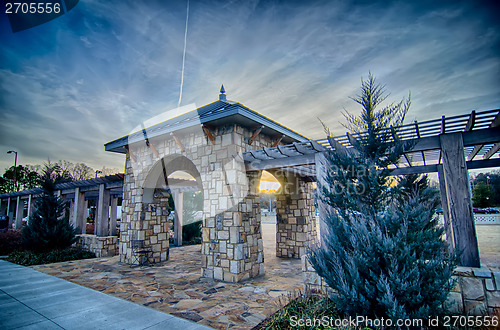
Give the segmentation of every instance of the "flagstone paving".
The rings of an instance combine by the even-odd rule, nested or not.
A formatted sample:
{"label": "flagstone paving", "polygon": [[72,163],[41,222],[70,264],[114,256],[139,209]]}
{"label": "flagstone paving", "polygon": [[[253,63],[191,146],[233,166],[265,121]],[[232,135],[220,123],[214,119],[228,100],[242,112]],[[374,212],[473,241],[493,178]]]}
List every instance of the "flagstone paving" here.
{"label": "flagstone paving", "polygon": [[[250,329],[280,308],[288,293],[302,289],[301,261],[297,259],[283,259],[275,257],[273,244],[265,244],[265,275],[236,284],[216,281],[200,278],[201,245],[170,248],[170,260],[159,266],[132,268],[128,265],[120,264],[118,257],[94,259],[66,262],[32,267],[37,270],[118,297],[218,329]],[[265,239],[273,235],[272,225],[263,225]]]}
{"label": "flagstone paving", "polygon": [[[283,259],[275,257],[275,224],[262,223],[266,274],[239,284],[221,282],[200,278],[201,260],[201,246],[188,246],[171,248],[170,260],[159,266],[132,268],[128,265],[120,264],[117,257],[66,262],[32,267],[35,269],[99,291],[218,329],[250,329],[282,306],[288,293],[302,289],[301,262],[296,259]],[[482,259],[482,263],[494,270],[500,270],[500,246],[499,242],[500,226],[476,226]]]}

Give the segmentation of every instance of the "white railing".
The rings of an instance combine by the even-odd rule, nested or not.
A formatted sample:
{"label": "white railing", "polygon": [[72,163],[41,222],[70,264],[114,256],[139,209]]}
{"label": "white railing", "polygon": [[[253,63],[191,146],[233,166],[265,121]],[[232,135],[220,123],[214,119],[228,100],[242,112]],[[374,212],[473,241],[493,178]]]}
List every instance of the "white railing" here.
{"label": "white railing", "polygon": [[[475,213],[474,216],[475,224],[478,225],[500,225],[500,214],[479,214]],[[444,220],[443,215],[439,215],[439,219],[440,223],[444,223]]]}

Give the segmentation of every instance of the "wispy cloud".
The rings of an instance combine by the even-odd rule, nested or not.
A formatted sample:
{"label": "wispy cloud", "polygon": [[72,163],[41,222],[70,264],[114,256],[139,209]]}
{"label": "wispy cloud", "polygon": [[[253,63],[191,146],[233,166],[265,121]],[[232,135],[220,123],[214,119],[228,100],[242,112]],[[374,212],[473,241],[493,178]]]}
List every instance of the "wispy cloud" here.
{"label": "wispy cloud", "polygon": [[[318,116],[337,134],[343,134],[341,110],[357,112],[357,107],[348,97],[357,94],[361,79],[370,71],[392,92],[390,99],[397,100],[412,93],[411,119],[427,120],[442,115],[454,115],[477,109],[500,108],[500,27],[488,5],[479,6],[473,1],[451,2],[388,3],[329,1],[304,4],[287,2],[229,1],[211,2],[191,1],[182,105],[193,103],[202,105],[216,100],[221,82],[225,85],[229,99],[241,102],[259,112],[311,138],[324,137]],[[104,152],[103,143],[124,135],[141,122],[178,105],[186,14],[186,1],[167,2],[107,1],[82,1],[69,13],[47,24],[17,34],[1,33],[3,47],[0,58],[0,148],[17,148],[27,162],[40,162],[48,158],[85,162],[93,166],[122,167],[124,157]],[[0,157],[0,168],[12,165],[10,158]]]}

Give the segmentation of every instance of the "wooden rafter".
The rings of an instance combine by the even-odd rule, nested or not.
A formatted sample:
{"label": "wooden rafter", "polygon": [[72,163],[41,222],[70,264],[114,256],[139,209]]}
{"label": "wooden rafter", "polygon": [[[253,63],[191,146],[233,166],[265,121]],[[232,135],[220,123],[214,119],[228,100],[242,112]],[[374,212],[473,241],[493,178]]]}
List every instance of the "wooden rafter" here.
{"label": "wooden rafter", "polygon": [[136,161],[135,157],[131,151],[129,147],[129,145],[128,145],[124,146],[124,147],[131,160],[134,162]]}
{"label": "wooden rafter", "polygon": [[179,147],[181,150],[181,152],[185,152],[185,149],[182,143],[178,137],[172,132],[170,134],[174,139],[176,143]]}
{"label": "wooden rafter", "polygon": [[155,147],[151,144],[147,134],[147,132],[145,128],[143,128],[142,131],[145,142],[147,147],[152,150],[152,151],[158,159],[159,155]]}
{"label": "wooden rafter", "polygon": [[468,161],[472,161],[473,159],[479,152],[482,148],[483,146],[481,143],[480,145],[476,145],[468,156]]}
{"label": "wooden rafter", "polygon": [[287,156],[292,157],[301,155],[302,154],[298,152],[295,150],[295,146],[293,149],[289,147],[285,146],[280,146],[279,144],[276,148],[283,154]]}
{"label": "wooden rafter", "polygon": [[483,155],[483,159],[490,159],[495,153],[499,151],[500,147],[500,142],[498,143],[497,143],[493,146]]}
{"label": "wooden rafter", "polygon": [[354,148],[358,150],[361,149],[361,144],[351,133],[347,132],[346,134],[350,143]]}
{"label": "wooden rafter", "polygon": [[261,132],[264,127],[264,125],[257,127],[248,142],[248,145],[252,145],[252,144]]}
{"label": "wooden rafter", "polygon": [[[421,137],[419,128],[418,123],[416,120],[414,123],[415,124],[416,134],[417,138],[420,139],[420,137]],[[421,153],[424,165],[426,165],[426,162],[425,155],[424,151],[421,151]]]}
{"label": "wooden rafter", "polygon": [[337,141],[336,141],[334,137],[330,136],[327,137],[327,138],[330,145],[332,149],[333,150],[337,152],[343,153],[344,155],[351,154],[354,149],[348,149],[340,143]]}
{"label": "wooden rafter", "polygon": [[410,167],[411,167],[413,166],[411,160],[409,159],[407,154],[405,152],[403,155]]}
{"label": "wooden rafter", "polygon": [[[467,157],[468,161],[472,161],[482,148],[483,148],[484,144],[479,144],[474,146],[473,150],[471,152]],[[494,119],[491,123],[489,127],[492,128],[499,127],[500,125],[500,111],[499,111]],[[485,158],[486,154],[483,157],[484,159],[489,159],[496,151],[487,158]],[[473,111],[474,115],[475,118],[475,111]],[[487,154],[490,152],[488,150]],[[496,145],[494,147],[489,150],[493,149]]]}
{"label": "wooden rafter", "polygon": [[281,151],[277,148],[263,148],[264,153],[270,157],[275,158],[282,158],[287,157],[287,156],[280,152]]}
{"label": "wooden rafter", "polygon": [[285,136],[286,135],[282,135],[279,137],[273,142],[272,147],[275,147],[279,145],[279,144]]}
{"label": "wooden rafter", "polygon": [[146,142],[147,145],[155,155],[158,159],[160,157],[158,152],[156,148],[154,146],[149,140],[149,138]]}
{"label": "wooden rafter", "polygon": [[206,124],[202,124],[202,128],[204,132],[207,136],[210,141],[211,141],[212,145],[215,145],[215,139],[210,130]]}

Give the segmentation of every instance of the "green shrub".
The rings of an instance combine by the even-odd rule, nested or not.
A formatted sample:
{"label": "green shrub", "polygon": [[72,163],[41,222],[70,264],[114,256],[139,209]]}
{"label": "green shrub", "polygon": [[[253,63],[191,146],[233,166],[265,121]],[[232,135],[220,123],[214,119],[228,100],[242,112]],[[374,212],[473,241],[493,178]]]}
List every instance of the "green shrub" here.
{"label": "green shrub", "polygon": [[4,232],[0,232],[0,255],[4,256],[9,254],[14,251],[22,250],[23,246],[23,243],[22,239],[21,230],[8,230]]}
{"label": "green shrub", "polygon": [[195,242],[199,241],[199,243],[194,243],[192,244],[197,244],[201,243],[201,235],[202,221],[198,221],[183,226],[182,230],[183,242],[187,242],[185,243],[188,244],[188,242]]}
{"label": "green shrub", "polygon": [[37,199],[35,206],[35,212],[30,218],[27,226],[24,227],[22,231],[23,241],[27,249],[32,251],[43,252],[68,248],[76,241],[76,231],[69,223],[69,207],[62,199],[55,194],[56,190],[53,175],[56,168],[53,166],[46,165],[41,179],[41,183],[43,191],[41,197]]}
{"label": "green shrub", "polygon": [[95,254],[89,251],[84,250],[75,248],[69,248],[71,249],[58,250],[54,250],[47,252],[18,251],[12,253],[8,256],[7,260],[14,263],[26,266],[45,264],[60,262],[83,259],[95,258]]}

